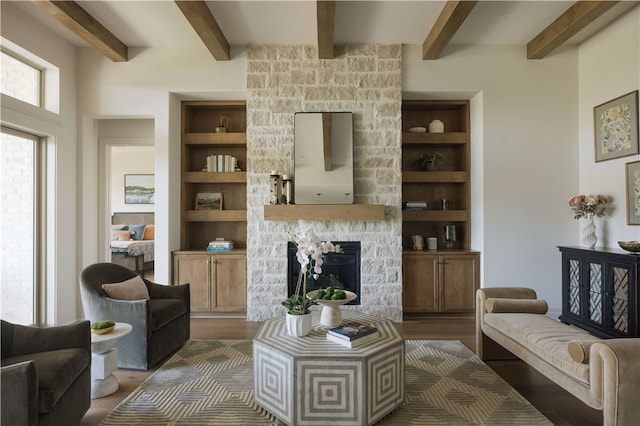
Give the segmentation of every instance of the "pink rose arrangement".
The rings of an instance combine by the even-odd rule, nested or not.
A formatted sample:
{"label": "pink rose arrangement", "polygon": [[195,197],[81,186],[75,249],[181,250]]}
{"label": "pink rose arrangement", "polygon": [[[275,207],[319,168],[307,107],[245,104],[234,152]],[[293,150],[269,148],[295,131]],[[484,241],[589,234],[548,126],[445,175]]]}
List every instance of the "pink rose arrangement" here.
{"label": "pink rose arrangement", "polygon": [[569,201],[569,205],[574,213],[574,219],[587,218],[591,218],[594,216],[601,217],[605,214],[607,205],[612,202],[612,198],[607,196],[595,194],[591,194],[589,195],[577,195],[572,197]]}

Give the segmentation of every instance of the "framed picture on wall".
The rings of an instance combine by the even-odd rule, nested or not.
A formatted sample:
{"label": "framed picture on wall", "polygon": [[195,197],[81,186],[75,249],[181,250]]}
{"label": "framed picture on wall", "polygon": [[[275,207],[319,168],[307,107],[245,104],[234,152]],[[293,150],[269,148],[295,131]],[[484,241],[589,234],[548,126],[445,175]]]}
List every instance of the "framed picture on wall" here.
{"label": "framed picture on wall", "polygon": [[638,127],[638,91],[636,90],[594,107],[595,156],[596,162],[632,155],[639,154]]}
{"label": "framed picture on wall", "polygon": [[197,193],[196,195],[195,210],[222,210],[223,193]]}
{"label": "framed picture on wall", "polygon": [[151,174],[125,174],[124,189],[125,187],[125,204],[155,204],[155,175]]}
{"label": "framed picture on wall", "polygon": [[628,225],[640,225],[640,161],[626,163],[626,182],[627,204],[627,221]]}

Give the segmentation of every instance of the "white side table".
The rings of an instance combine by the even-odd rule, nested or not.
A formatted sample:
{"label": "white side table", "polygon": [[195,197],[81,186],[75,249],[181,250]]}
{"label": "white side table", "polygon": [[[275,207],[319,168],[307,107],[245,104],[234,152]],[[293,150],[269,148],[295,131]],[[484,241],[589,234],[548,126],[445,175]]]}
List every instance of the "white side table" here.
{"label": "white side table", "polygon": [[91,333],[91,348],[92,354],[91,375],[92,379],[91,392],[91,399],[102,398],[115,392],[119,386],[117,379],[112,373],[117,369],[117,349],[113,347],[117,339],[131,333],[132,327],[130,324],[117,322],[114,329],[109,333],[100,335]]}

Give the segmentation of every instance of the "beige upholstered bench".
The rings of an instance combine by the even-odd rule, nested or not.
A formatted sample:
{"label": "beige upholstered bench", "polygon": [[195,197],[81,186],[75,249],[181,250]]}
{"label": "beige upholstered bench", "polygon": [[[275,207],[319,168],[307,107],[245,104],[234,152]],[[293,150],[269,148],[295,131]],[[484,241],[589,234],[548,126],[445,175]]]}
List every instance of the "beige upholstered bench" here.
{"label": "beige upholstered bench", "polygon": [[479,357],[484,360],[519,358],[591,407],[603,411],[603,425],[632,425],[638,423],[638,408],[640,389],[640,339],[600,339],[579,328],[564,324],[539,312],[546,311],[545,303],[537,299],[535,291],[527,288],[485,288],[477,290],[476,301],[476,350]]}

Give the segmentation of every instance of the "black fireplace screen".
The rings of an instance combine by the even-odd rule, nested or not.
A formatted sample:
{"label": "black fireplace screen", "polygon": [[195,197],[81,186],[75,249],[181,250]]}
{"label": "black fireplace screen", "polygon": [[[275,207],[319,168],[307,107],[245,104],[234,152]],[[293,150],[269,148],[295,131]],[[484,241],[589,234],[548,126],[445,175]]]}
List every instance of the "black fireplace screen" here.
{"label": "black fireplace screen", "polygon": [[[330,286],[354,292],[358,297],[347,304],[352,305],[360,305],[360,284],[361,246],[360,242],[346,241],[333,242],[334,246],[339,244],[344,253],[327,253],[324,257],[324,263],[322,267],[322,273],[317,280],[312,278],[307,280],[307,292]],[[296,258],[297,246],[292,242],[288,242],[288,296],[294,294],[300,270],[300,265]]]}

